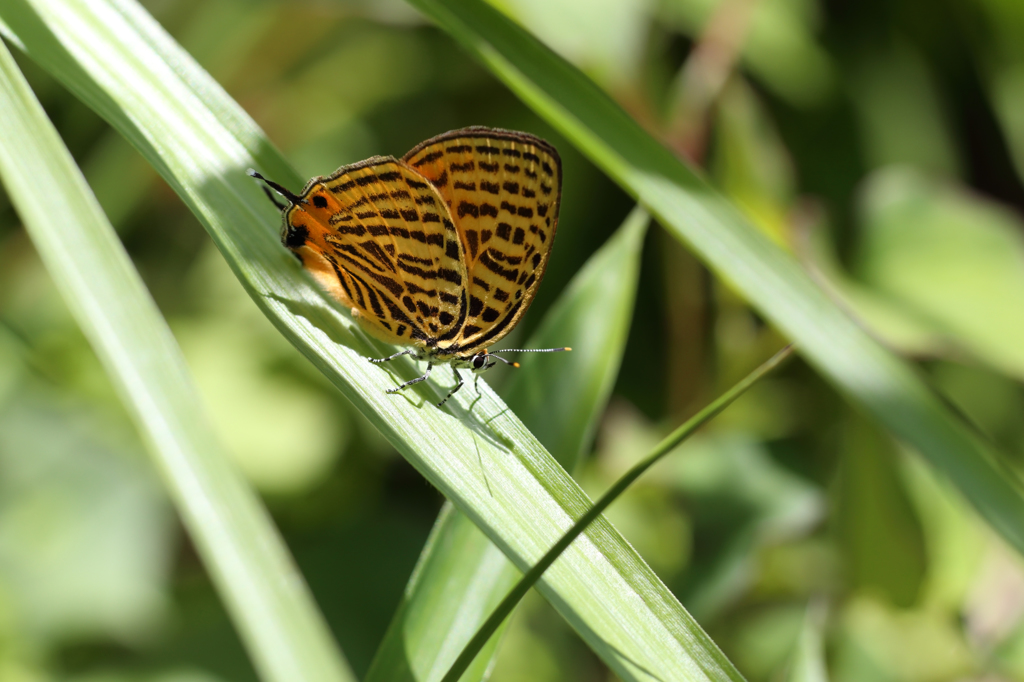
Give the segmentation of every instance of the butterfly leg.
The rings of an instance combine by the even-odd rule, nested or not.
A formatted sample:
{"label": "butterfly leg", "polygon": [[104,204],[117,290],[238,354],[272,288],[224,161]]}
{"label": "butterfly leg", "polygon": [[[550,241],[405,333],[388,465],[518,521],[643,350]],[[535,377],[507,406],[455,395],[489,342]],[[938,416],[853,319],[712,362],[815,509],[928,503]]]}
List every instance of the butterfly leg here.
{"label": "butterfly leg", "polygon": [[367,358],[372,363],[378,364],[389,361],[402,356],[414,353],[414,350],[407,350],[395,354],[391,356],[383,358]]}
{"label": "butterfly leg", "polygon": [[464,383],[464,379],[457,369],[453,365],[452,369],[455,377],[458,383],[440,403],[438,403],[438,407],[442,406],[446,401],[450,398],[462,387]]}
{"label": "butterfly leg", "polygon": [[426,380],[430,374],[432,367],[432,363],[428,363],[425,374],[422,376],[412,380],[408,381],[393,389],[387,390],[386,393],[391,394],[399,392],[409,386]]}

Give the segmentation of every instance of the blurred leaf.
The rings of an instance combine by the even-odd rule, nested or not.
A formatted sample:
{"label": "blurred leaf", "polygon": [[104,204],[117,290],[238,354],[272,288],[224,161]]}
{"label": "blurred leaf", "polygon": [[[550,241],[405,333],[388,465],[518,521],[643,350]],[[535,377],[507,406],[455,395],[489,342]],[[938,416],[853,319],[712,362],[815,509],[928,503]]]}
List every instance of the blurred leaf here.
{"label": "blurred leaf", "polygon": [[976,68],[983,74],[989,100],[1016,170],[1019,182],[1024,182],[1024,51],[1021,38],[1024,33],[1024,5],[1014,0],[979,0],[975,4],[986,24],[986,30],[977,34],[973,45]]}
{"label": "blurred leaf", "polygon": [[791,257],[773,245],[744,219],[733,206],[657,142],[589,80],[480,0],[409,0],[438,23],[628,191],[637,197],[661,224],[695,249],[712,269],[725,278],[783,333],[795,341],[806,360],[901,438],[905,439],[955,482],[992,525],[1024,553],[1024,498],[1018,478],[1002,467],[996,455],[952,415],[916,375],[914,369],[878,344],[811,281]]}
{"label": "blurred leaf", "polygon": [[825,660],[823,634],[825,612],[822,604],[813,603],[807,608],[803,626],[791,664],[788,682],[829,682]]}
{"label": "blurred leaf", "polygon": [[927,556],[927,567],[918,601],[922,607],[937,612],[960,613],[978,573],[986,549],[991,541],[977,515],[945,481],[937,479],[933,472],[912,457],[903,457],[901,461],[902,478],[921,523]]}
{"label": "blurred leaf", "polygon": [[933,182],[909,170],[893,169],[876,174],[867,182],[862,201],[862,239],[852,271],[859,281],[911,316],[927,324],[936,338],[961,349],[1003,371],[1024,379],[1024,287],[1024,221],[1009,210],[962,189]]}
{"label": "blurred leaf", "polygon": [[1001,68],[991,77],[989,89],[993,108],[1005,138],[1020,181],[1024,183],[1024,61],[1017,64]]}
{"label": "blurred leaf", "polygon": [[709,166],[716,183],[756,225],[781,245],[787,246],[789,241],[789,213],[795,192],[795,176],[789,156],[763,105],[752,88],[740,79],[733,79],[724,90],[717,104],[717,122],[713,131],[715,141]]}
{"label": "blurred leaf", "polygon": [[817,0],[711,0],[669,0],[660,4],[660,13],[695,39],[704,29],[711,16],[728,2],[733,2],[733,11],[752,11],[748,34],[743,42],[742,51],[744,62],[759,80],[790,103],[799,106],[817,105],[830,96],[835,88],[836,75],[829,55],[816,41],[813,32],[818,20]]}
{"label": "blurred leaf", "polygon": [[655,474],[662,482],[682,492],[693,519],[695,540],[703,550],[701,560],[691,565],[681,583],[681,598],[690,610],[704,621],[718,615],[750,587],[759,549],[806,533],[824,518],[825,501],[820,489],[777,464],[763,445],[741,432],[717,431],[696,437],[679,448],[679,452]]}
{"label": "blurred leaf", "polygon": [[945,113],[943,103],[926,62],[915,50],[905,43],[896,43],[890,47],[881,49],[873,45],[859,61],[850,80],[851,100],[859,117],[867,163],[872,169],[895,164],[908,164],[937,175],[953,177],[959,174],[960,164],[950,124]]}
{"label": "blurred leaf", "polygon": [[[637,208],[607,243],[579,271],[545,317],[527,348],[570,346],[574,351],[558,355],[556,363],[544,362],[541,355],[527,356],[505,392],[509,405],[562,465],[571,471],[592,442],[593,434],[617,375],[632,314],[643,238],[649,218]],[[468,519],[448,505],[442,510],[398,611],[368,673],[367,680],[436,680],[442,677],[468,641],[517,580],[520,573]],[[482,680],[501,639],[499,630],[460,680]]]}
{"label": "blurred leaf", "polygon": [[14,613],[0,620],[0,630],[45,649],[61,640],[105,636],[127,645],[139,645],[154,634],[167,605],[166,584],[171,564],[172,523],[157,480],[141,459],[142,453],[122,446],[116,428],[84,410],[63,406],[50,395],[23,385],[16,399],[0,406],[0,589]]}
{"label": "blurred leaf", "polygon": [[[1020,618],[1018,613],[1017,621],[1011,632],[999,642],[992,652],[993,665],[991,667],[1006,678],[1015,680],[1024,679],[1024,619]],[[1004,608],[1003,614],[1009,610]],[[1013,605],[1019,607],[1019,602]]]}
{"label": "blurred leaf", "polygon": [[[127,407],[150,446],[159,469],[202,556],[259,668],[268,680],[347,679],[349,675],[301,581],[295,575],[286,551],[258,501],[226,462],[200,409],[175,342],[77,167],[21,75],[5,45],[0,45],[0,130],[0,176],[35,245],[71,309],[119,389]],[[10,20],[14,8],[7,4],[2,10],[3,19]]]}
{"label": "blurred leaf", "polygon": [[[255,302],[286,337],[308,357],[430,482],[475,522],[520,569],[530,566],[591,504],[579,488],[483,382],[480,396],[463,390],[440,411],[431,405],[449,391],[447,372],[401,395],[384,394],[398,380],[411,379],[421,371],[405,357],[384,369],[365,360],[387,354],[390,349],[369,339],[315,284],[277,240],[277,213],[244,171],[253,165],[285,185],[297,187],[302,183],[243,111],[137,6],[123,0],[78,5],[56,2],[11,0],[2,7],[6,35],[103,116],[138,148],[198,216]],[[551,568],[538,588],[598,654],[621,678],[638,679],[655,673],[663,679],[693,678],[738,679],[738,672],[608,522],[601,520]]]}
{"label": "blurred leaf", "polygon": [[152,673],[121,673],[117,672],[105,673],[97,673],[67,678],[66,682],[222,682],[222,678],[216,677],[206,672],[186,670]]}
{"label": "blurred leaf", "polygon": [[1024,412],[1024,385],[1018,380],[991,367],[973,363],[967,364],[954,361],[939,361],[931,364],[930,373],[935,384],[945,397],[985,434],[998,444],[1019,463],[1024,456],[1024,422],[1019,418]]}
{"label": "blurred leaf", "polygon": [[100,141],[83,165],[82,171],[109,221],[120,232],[124,223],[141,204],[148,199],[148,192],[158,178],[151,167],[117,132],[109,131]]}
{"label": "blurred leaf", "polygon": [[[547,2],[543,0],[493,0],[491,4],[505,11],[561,56],[576,65],[599,82],[612,89],[621,88],[635,79],[643,54],[648,28],[648,17],[655,0],[562,0],[558,2]],[[572,26],[574,30],[565,30],[565,26]]]}
{"label": "blurred leaf", "polygon": [[865,680],[887,680],[913,682],[964,679],[976,672],[974,661],[954,618],[945,613],[927,610],[897,610],[868,597],[859,597],[848,602],[843,610],[833,667],[833,678],[838,682],[861,682]]}
{"label": "blurred leaf", "polygon": [[727,648],[736,652],[734,657],[745,673],[753,680],[777,680],[782,678],[799,644],[802,627],[806,619],[806,609],[802,604],[783,603],[779,604],[767,604],[751,613],[741,613]]}
{"label": "blurred leaf", "polygon": [[840,447],[842,456],[839,474],[839,503],[836,513],[839,539],[846,553],[845,564],[851,586],[886,599],[895,606],[908,607],[916,602],[925,567],[924,549],[921,525],[903,487],[899,473],[898,452],[888,435],[858,414],[851,412],[842,430]]}
{"label": "blurred leaf", "polygon": [[[187,274],[184,288],[201,301],[201,314],[172,321],[172,328],[181,346],[220,442],[251,483],[260,491],[278,496],[294,496],[313,490],[336,464],[352,431],[347,412],[331,396],[334,390],[282,336],[260,311],[249,304],[249,298],[213,244],[207,243]],[[296,367],[307,372],[298,375],[293,371]]]}
{"label": "blurred leaf", "polygon": [[258,343],[253,328],[238,324],[237,318],[202,324],[176,324],[174,328],[220,441],[250,482],[263,492],[280,495],[301,493],[319,482],[334,463],[347,433],[346,415],[316,392],[286,376],[266,372],[266,347]]}

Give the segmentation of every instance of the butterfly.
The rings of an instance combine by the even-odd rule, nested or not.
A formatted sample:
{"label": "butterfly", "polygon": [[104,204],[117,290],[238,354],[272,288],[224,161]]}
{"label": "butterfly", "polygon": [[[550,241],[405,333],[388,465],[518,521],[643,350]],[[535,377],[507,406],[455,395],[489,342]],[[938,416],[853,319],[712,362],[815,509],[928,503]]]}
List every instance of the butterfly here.
{"label": "butterfly", "polygon": [[[520,366],[487,350],[512,330],[532,303],[545,271],[556,233],[561,193],[561,161],[553,145],[528,133],[476,126],[447,132],[417,145],[400,159],[378,156],[341,168],[328,177],[313,177],[299,195],[251,170],[248,175],[263,181],[266,194],[283,212],[282,242],[323,287],[347,308],[366,331],[382,341],[411,348],[371,362],[382,363],[408,354],[427,362],[425,374],[386,392],[395,393],[427,379],[435,364],[450,364],[457,384],[439,404],[443,404],[465,384],[460,369],[469,369],[475,378],[498,362]],[[567,348],[509,350],[504,352],[552,352],[572,350]],[[268,187],[288,201],[278,202]]]}

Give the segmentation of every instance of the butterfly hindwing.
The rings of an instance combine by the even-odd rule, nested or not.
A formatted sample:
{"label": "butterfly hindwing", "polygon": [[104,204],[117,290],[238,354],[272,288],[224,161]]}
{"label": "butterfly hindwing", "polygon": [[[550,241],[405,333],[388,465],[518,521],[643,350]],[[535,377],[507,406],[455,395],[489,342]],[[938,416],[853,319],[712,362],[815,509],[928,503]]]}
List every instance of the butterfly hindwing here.
{"label": "butterfly hindwing", "polygon": [[314,178],[302,193],[303,203],[287,208],[285,244],[298,255],[307,269],[338,299],[351,308],[368,332],[389,343],[422,346],[435,346],[458,338],[469,310],[465,287],[467,278],[461,243],[444,199],[421,174],[391,157],[376,157],[340,169],[328,178]]}
{"label": "butterfly hindwing", "polygon": [[480,350],[498,341],[513,328],[532,302],[546,268],[556,231],[561,191],[561,166],[559,156],[552,146],[537,137],[523,133],[478,127],[453,131],[424,142],[402,158],[412,169],[429,179],[447,204],[460,237],[465,259],[468,305],[465,322],[459,334],[451,343],[461,355]]}

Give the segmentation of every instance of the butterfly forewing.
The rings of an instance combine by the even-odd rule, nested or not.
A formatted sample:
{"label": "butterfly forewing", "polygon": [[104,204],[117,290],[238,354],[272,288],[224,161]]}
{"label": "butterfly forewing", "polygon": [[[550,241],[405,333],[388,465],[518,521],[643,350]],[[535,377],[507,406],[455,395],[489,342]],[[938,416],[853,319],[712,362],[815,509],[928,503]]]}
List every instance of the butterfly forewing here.
{"label": "butterfly forewing", "polygon": [[464,355],[484,348],[496,342],[511,330],[531,303],[544,273],[556,231],[561,189],[561,166],[557,152],[546,142],[528,134],[484,128],[469,128],[450,132],[425,142],[410,151],[402,160],[430,180],[447,204],[461,240],[467,280],[468,307],[464,324],[454,340],[439,345],[448,346]]}
{"label": "butterfly forewing", "polygon": [[327,179],[314,178],[303,193],[304,202],[287,209],[285,244],[294,250],[319,281],[344,304],[351,306],[368,330],[386,342],[413,345],[435,346],[456,340],[463,327],[469,305],[465,288],[467,277],[461,243],[445,201],[424,177],[404,164],[390,157],[377,157],[341,169]]}

